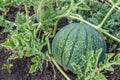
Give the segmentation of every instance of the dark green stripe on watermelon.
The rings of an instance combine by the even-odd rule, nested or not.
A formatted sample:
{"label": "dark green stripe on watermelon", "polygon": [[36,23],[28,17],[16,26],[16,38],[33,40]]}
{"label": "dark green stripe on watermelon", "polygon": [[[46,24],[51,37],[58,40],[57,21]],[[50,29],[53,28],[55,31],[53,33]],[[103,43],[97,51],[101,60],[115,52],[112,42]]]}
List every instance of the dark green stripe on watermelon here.
{"label": "dark green stripe on watermelon", "polygon": [[102,34],[91,27],[83,23],[72,23],[68,25],[61,29],[56,35],[53,40],[52,45],[52,52],[53,56],[57,63],[59,63],[61,66],[66,67],[70,70],[72,71],[71,64],[72,63],[80,64],[81,60],[81,56],[83,55],[87,55],[91,50],[96,51],[98,49],[102,48],[103,50],[102,54],[101,52],[100,60],[98,61],[102,61],[104,59],[106,51],[106,44],[104,40],[102,39],[101,38]]}
{"label": "dark green stripe on watermelon", "polygon": [[[87,53],[88,43],[88,32],[86,28],[86,27],[83,26],[83,27],[85,31],[85,46],[83,50],[84,52],[83,51],[84,55]],[[79,61],[78,60],[77,64],[80,64],[81,60],[80,58]]]}
{"label": "dark green stripe on watermelon", "polygon": [[72,31],[74,29],[72,28],[69,33],[68,33],[63,45],[61,55],[61,63],[63,66],[63,58],[62,60],[63,56],[63,55],[66,43],[68,39],[68,37]]}
{"label": "dark green stripe on watermelon", "polygon": [[[81,27],[78,27],[78,29],[76,33],[75,38],[73,42],[72,49],[71,48],[69,59],[66,66],[68,66],[69,63],[71,59],[75,46],[77,41],[78,41],[78,39],[79,35],[78,37],[80,30]],[[77,27],[77,26],[78,25],[74,26]]]}

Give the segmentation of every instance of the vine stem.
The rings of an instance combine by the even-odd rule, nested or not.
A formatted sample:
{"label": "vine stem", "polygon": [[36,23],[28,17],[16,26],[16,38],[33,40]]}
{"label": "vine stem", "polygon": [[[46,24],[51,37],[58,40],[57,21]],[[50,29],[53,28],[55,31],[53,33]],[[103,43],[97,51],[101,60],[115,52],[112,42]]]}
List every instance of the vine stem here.
{"label": "vine stem", "polygon": [[28,24],[29,22],[29,14],[27,5],[23,5],[25,6],[26,18]]}
{"label": "vine stem", "polygon": [[68,15],[69,18],[76,19],[81,21],[87,24],[96,29],[97,29],[96,25],[93,24],[83,19],[80,15],[76,14],[72,14],[71,12],[71,15]]}
{"label": "vine stem", "polygon": [[[67,80],[71,80],[67,75],[56,62],[52,56],[51,59],[52,61],[56,67],[62,74]],[[47,43],[49,54],[49,55],[53,55],[51,53],[50,45],[49,38],[47,38]]]}
{"label": "vine stem", "polygon": [[106,15],[102,21],[98,26],[98,28],[101,28],[108,18],[116,6],[117,5],[113,5],[112,7]]}
{"label": "vine stem", "polygon": [[[112,4],[111,5],[109,1],[105,1],[110,7],[114,6]],[[119,9],[120,11],[120,7],[118,6],[117,5],[115,9]]]}
{"label": "vine stem", "polygon": [[110,37],[118,42],[120,42],[120,39],[119,39],[112,35],[107,32],[105,32],[107,31],[101,28],[99,28],[99,31]]}
{"label": "vine stem", "polygon": [[79,20],[89,25],[91,26],[89,27],[92,27],[106,35],[119,42],[120,42],[120,39],[119,39],[116,37],[107,32],[105,32],[107,31],[101,28],[99,28],[95,25],[87,21],[82,18],[80,18],[82,17],[77,15],[77,14],[72,15],[74,14],[71,15],[68,15],[69,18],[70,16],[70,18]]}
{"label": "vine stem", "polygon": [[60,67],[53,58],[51,58],[54,64],[57,68],[67,80],[71,80],[66,74]]}
{"label": "vine stem", "polygon": [[56,22],[53,30],[53,34],[49,37],[52,38],[53,38],[56,33],[57,29],[57,25],[60,19],[60,17]]}
{"label": "vine stem", "polygon": [[[118,4],[113,5],[112,7],[106,15],[102,21],[99,25],[95,25],[83,19],[82,16],[78,15],[79,14],[70,13],[71,8],[70,11],[69,9],[67,14],[64,14],[60,16],[54,17],[57,18],[59,18],[57,19],[64,17],[69,17],[70,18],[79,20],[89,25],[95,29],[110,37],[115,40],[119,42],[120,42],[120,39],[119,39],[116,37],[107,32],[105,32],[107,31],[101,28],[108,18],[114,9]],[[70,79],[60,67],[51,56],[51,59],[57,68],[63,75],[67,80],[71,80]],[[48,41],[48,45],[49,53],[51,54],[50,46],[49,42],[49,38]],[[89,79],[88,77],[87,79]],[[93,74],[94,74],[94,73],[93,72]]]}

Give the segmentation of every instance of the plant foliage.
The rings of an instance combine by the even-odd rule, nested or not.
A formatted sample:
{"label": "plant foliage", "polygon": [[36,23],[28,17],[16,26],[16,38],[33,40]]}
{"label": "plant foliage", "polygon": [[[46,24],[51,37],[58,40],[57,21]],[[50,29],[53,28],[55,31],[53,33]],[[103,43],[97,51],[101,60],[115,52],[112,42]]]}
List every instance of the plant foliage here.
{"label": "plant foliage", "polygon": [[[120,41],[120,10],[119,3],[120,5],[120,0],[100,0],[102,1],[96,0],[1,0],[0,3],[0,14],[1,12],[0,19],[0,27],[4,27],[4,32],[9,32],[9,34],[6,41],[0,45],[3,47],[7,47],[5,48],[12,50],[13,54],[8,58],[7,63],[3,65],[3,68],[10,68],[12,64],[9,65],[10,60],[15,60],[13,59],[28,57],[32,57],[31,61],[33,62],[33,66],[32,64],[30,68],[30,73],[32,73],[39,69],[42,70],[42,60],[53,61],[54,64],[57,65],[54,61],[51,56],[51,49],[49,39],[54,37],[54,36],[56,32],[57,28],[60,24],[58,24],[59,20],[63,19],[61,18],[65,18],[70,22],[68,23],[75,22],[83,22],[89,25],[102,33],[104,33],[106,38],[106,42],[110,44],[109,51],[107,52],[111,52],[115,49],[119,51],[120,51],[119,47],[116,49],[117,45]],[[74,63],[72,64],[75,71],[75,72],[78,76],[77,80],[85,80],[83,79],[90,80],[98,80],[105,79],[104,75],[100,72],[103,70],[112,70],[114,69],[110,66],[115,64],[119,64],[120,58],[119,60],[119,55],[114,56],[114,60],[110,60],[110,58],[114,55],[112,54],[107,54],[105,59],[103,63],[97,64],[99,56],[99,53],[102,51],[100,50],[95,54],[92,53],[94,52],[90,52],[90,55],[86,56],[83,55],[83,64],[81,64],[81,66],[77,65]],[[5,18],[9,11],[10,10],[6,8],[7,6],[11,5],[14,7],[20,7],[20,5],[24,5],[23,7],[24,11],[22,12],[18,11],[15,17],[15,21],[10,21]],[[34,14],[30,16],[29,15],[30,11],[29,10],[31,6],[34,8]],[[57,67],[68,80],[70,79],[63,73],[59,67]],[[118,41],[116,45],[115,43],[114,46],[112,46],[115,40]],[[45,45],[46,46],[48,47],[44,50]],[[84,67],[83,71],[81,68],[83,68]]]}
{"label": "plant foliage", "polygon": [[99,57],[101,53],[102,49],[99,49],[99,51],[98,49],[94,55],[94,52],[92,51],[88,53],[91,53],[86,56],[83,55],[82,57],[82,61],[81,65],[77,65],[74,63],[72,63],[73,69],[74,69],[74,73],[77,74],[78,78],[75,80],[107,80],[105,76],[103,76],[105,75],[101,73],[106,70],[107,71],[114,71],[113,67],[111,66],[115,64],[116,64],[120,65],[120,55],[119,54],[115,56],[113,60],[110,59],[115,55],[112,53],[106,54],[106,57],[104,61],[99,63],[98,65],[98,63]]}

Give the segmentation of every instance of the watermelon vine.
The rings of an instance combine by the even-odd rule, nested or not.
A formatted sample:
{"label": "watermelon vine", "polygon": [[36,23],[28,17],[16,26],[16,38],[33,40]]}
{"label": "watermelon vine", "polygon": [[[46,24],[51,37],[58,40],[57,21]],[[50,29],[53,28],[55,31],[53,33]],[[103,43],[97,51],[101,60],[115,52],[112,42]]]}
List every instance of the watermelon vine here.
{"label": "watermelon vine", "polygon": [[83,19],[82,16],[75,13],[72,13],[72,10],[71,12],[69,11],[73,9],[72,8],[76,5],[71,5],[75,2],[72,0],[71,3],[72,1],[70,8],[70,10],[66,11],[68,12],[63,15],[55,17],[57,18],[66,17],[70,17],[70,18],[79,20],[89,25],[99,31],[110,37],[119,42],[120,42],[120,39],[117,38],[107,32],[103,29],[101,28],[106,21],[107,19],[115,8],[119,5],[120,5],[120,4],[119,0],[116,4],[115,2],[112,7],[107,14],[100,24],[98,25],[91,24],[91,23]]}
{"label": "watermelon vine", "polygon": [[[94,28],[97,30],[103,33],[111,38],[117,41],[120,42],[120,39],[118,39],[118,38],[108,33],[106,30],[102,29],[101,27],[102,27],[108,18],[111,15],[112,12],[115,8],[118,7],[118,5],[120,5],[120,2],[119,1],[116,3],[113,4],[112,8],[109,11],[105,17],[104,18],[99,25],[95,25],[83,19],[82,16],[75,13],[72,13],[72,9],[75,5],[74,5],[74,1],[73,0],[71,0],[71,4],[70,7],[68,10],[65,14],[63,14],[64,15],[58,16],[55,18],[68,17],[69,18],[80,20],[82,22],[86,23],[87,24]],[[84,80],[93,80],[93,78],[91,78],[91,76],[89,76],[90,78],[87,79],[87,78],[84,77],[84,78],[82,78],[77,80],[83,80],[84,79]],[[105,78],[102,76],[102,78],[100,78],[100,80],[103,79],[105,80]],[[107,67],[111,67],[111,65],[114,65],[112,64]],[[111,57],[108,58],[108,61]],[[115,64],[119,64],[119,63],[115,63]],[[92,76],[94,76],[95,75],[95,73]],[[100,70],[103,70],[104,68]],[[98,80],[98,78],[95,79],[95,80],[97,79]],[[78,69],[79,71],[80,69]],[[83,71],[84,72],[84,71]],[[99,72],[99,71],[98,71]],[[80,75],[81,76],[81,75]],[[90,78],[91,78],[91,79]]]}

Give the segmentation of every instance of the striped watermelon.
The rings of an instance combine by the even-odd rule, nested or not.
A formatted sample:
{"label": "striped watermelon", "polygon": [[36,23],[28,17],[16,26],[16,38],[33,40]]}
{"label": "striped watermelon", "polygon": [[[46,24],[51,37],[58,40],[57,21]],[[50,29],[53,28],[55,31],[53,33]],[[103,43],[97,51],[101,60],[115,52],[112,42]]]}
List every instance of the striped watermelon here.
{"label": "striped watermelon", "polygon": [[102,54],[101,52],[100,60],[98,61],[102,61],[104,59],[106,51],[106,44],[104,40],[103,40],[101,36],[102,36],[102,34],[94,29],[95,28],[90,27],[90,26],[83,23],[72,23],[67,25],[59,31],[55,36],[52,43],[52,52],[53,56],[57,63],[64,67],[69,68],[67,69],[72,70],[71,63],[73,63],[73,62],[77,64],[80,64],[81,60],[81,56],[82,54],[86,55],[87,53],[88,52],[92,50],[96,51],[97,50],[101,48],[103,49]]}

